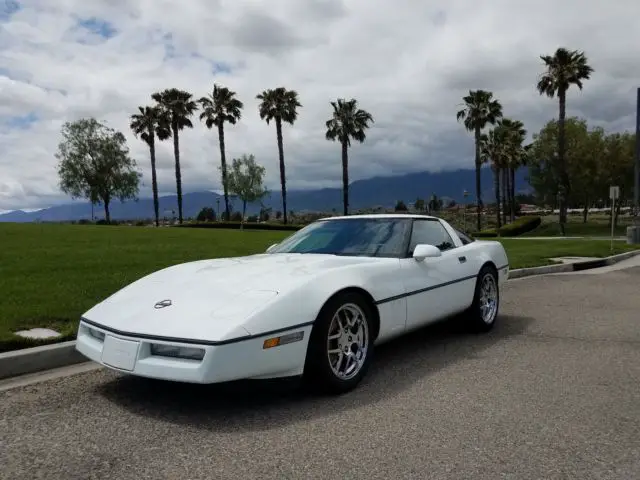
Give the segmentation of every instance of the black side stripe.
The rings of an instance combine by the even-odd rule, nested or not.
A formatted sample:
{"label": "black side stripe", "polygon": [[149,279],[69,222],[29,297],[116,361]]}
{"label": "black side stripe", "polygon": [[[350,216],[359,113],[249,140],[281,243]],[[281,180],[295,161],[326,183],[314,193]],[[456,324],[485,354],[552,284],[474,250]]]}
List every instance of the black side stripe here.
{"label": "black side stripe", "polygon": [[[477,275],[471,275],[451,281],[416,290],[397,295],[379,300],[375,302],[377,306],[378,305],[401,299],[411,296],[426,292],[447,286],[477,278]],[[508,267],[508,264],[497,268],[498,271],[502,270]]]}
{"label": "black side stripe", "polygon": [[376,301],[376,305],[378,305],[408,297],[440,288],[472,279],[477,278],[477,274],[461,278],[451,281],[408,292],[390,297],[389,297]]}
{"label": "black side stripe", "polygon": [[82,318],[81,322],[118,335],[139,339],[171,342],[189,344],[209,346],[218,346],[225,345],[247,341],[275,334],[306,327],[311,325],[315,322],[308,322],[278,329],[273,330],[258,334],[240,337],[219,341],[211,341],[187,338],[159,336],[122,331]]}

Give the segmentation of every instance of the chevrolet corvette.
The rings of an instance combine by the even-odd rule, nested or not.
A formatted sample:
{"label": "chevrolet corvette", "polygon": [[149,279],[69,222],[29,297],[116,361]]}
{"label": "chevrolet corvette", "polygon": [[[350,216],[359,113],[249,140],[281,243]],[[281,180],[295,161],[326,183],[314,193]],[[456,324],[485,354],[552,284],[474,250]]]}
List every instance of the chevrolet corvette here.
{"label": "chevrolet corvette", "polygon": [[509,275],[508,259],[501,242],[471,239],[443,219],[427,215],[377,214],[325,218],[309,224],[263,253],[239,257],[200,260],[171,266],[138,279],[91,308],[80,318],[76,347],[84,356],[113,370],[137,376],[191,383],[213,383],[237,380],[300,376],[330,392],[341,393],[353,389],[364,377],[372,360],[375,346],[430,324],[461,313],[471,329],[486,333],[495,325],[500,303],[500,290]]}

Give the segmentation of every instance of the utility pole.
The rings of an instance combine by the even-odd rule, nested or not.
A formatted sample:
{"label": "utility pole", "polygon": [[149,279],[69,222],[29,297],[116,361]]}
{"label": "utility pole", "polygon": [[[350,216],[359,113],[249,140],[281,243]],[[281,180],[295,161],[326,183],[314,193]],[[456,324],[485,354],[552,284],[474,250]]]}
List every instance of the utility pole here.
{"label": "utility pole", "polygon": [[634,225],[627,227],[627,244],[640,244],[640,86],[637,90],[636,123],[636,140],[635,157],[634,180]]}
{"label": "utility pole", "polygon": [[640,225],[640,86],[637,90],[636,133],[635,163],[634,190],[634,199],[635,221],[636,225]]}

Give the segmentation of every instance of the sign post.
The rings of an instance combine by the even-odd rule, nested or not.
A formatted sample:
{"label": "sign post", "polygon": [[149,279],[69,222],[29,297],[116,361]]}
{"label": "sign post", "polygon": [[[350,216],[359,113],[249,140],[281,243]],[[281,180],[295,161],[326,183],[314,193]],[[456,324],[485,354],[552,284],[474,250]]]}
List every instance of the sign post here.
{"label": "sign post", "polygon": [[612,253],[613,251],[614,226],[615,207],[616,201],[619,197],[619,186],[610,186],[610,191],[609,195],[611,200],[611,234],[610,249]]}

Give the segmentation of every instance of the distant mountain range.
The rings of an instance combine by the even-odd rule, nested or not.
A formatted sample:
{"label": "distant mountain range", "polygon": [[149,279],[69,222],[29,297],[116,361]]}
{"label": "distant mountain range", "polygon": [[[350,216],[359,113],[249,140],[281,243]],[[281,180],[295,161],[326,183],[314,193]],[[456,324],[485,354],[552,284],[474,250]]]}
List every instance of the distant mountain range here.
{"label": "distant mountain range", "polygon": [[[402,200],[406,203],[414,202],[418,196],[427,201],[432,194],[461,203],[464,201],[463,193],[465,189],[469,192],[467,203],[475,202],[475,171],[471,169],[453,171],[412,173],[400,176],[377,177],[355,181],[349,185],[350,210],[381,206],[393,208],[398,200]],[[75,202],[31,212],[17,210],[0,215],[0,222],[32,222],[36,221],[55,222],[78,220],[91,218],[92,208],[88,202]],[[300,211],[342,211],[342,190],[340,187],[311,190],[287,190],[287,210]],[[141,198],[137,201],[114,201],[110,207],[111,218],[115,220],[133,220],[154,218],[153,198]],[[203,207],[208,206],[218,210],[217,200],[220,199],[219,206],[221,213],[224,209],[224,197],[215,193],[202,191],[183,194],[183,218],[195,217]],[[173,195],[159,197],[160,216],[170,218],[177,214],[177,197]],[[482,172],[483,201],[490,202],[495,198],[493,191],[493,176],[489,167],[483,167]],[[281,194],[278,186],[263,202],[266,207],[271,207],[274,213],[282,208]],[[531,193],[531,188],[526,180],[526,169],[520,169],[516,174],[516,193]],[[247,214],[257,214],[261,208],[260,203],[247,205]],[[95,205],[93,214],[99,218],[105,218],[102,206]],[[237,199],[232,202],[234,210],[242,210],[241,201]]]}

